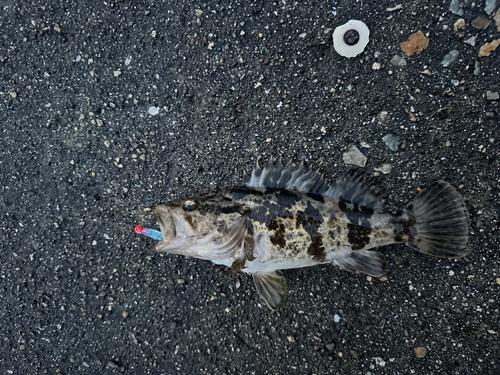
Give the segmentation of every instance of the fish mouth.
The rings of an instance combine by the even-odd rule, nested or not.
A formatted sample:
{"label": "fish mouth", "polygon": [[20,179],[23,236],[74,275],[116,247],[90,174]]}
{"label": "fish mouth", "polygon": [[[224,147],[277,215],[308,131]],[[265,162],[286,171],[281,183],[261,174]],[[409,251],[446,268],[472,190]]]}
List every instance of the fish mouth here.
{"label": "fish mouth", "polygon": [[177,235],[176,227],[174,218],[172,213],[170,209],[166,206],[158,206],[153,209],[153,213],[155,216],[159,224],[162,236],[162,239],[153,249],[154,252],[165,251],[164,248],[169,244],[176,239]]}

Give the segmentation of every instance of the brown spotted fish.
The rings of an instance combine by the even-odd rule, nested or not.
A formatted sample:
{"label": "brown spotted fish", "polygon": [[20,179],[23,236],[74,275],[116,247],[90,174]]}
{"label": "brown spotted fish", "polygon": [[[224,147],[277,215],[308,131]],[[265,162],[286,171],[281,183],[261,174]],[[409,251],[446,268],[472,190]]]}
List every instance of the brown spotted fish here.
{"label": "brown spotted fish", "polygon": [[447,182],[437,181],[423,189],[399,215],[389,214],[385,207],[385,193],[377,180],[360,169],[350,169],[341,174],[330,187],[318,172],[290,163],[282,165],[281,161],[270,160],[265,168],[256,167],[250,175],[244,177],[243,185],[219,194],[177,200],[155,207],[153,211],[161,227],[162,239],[152,250],[194,257],[229,266],[236,272],[241,271],[252,274],[258,292],[272,310],[277,310],[283,305],[287,292],[286,279],[276,271],[329,263],[346,270],[380,276],[384,274],[386,267],[384,256],[372,248],[390,244],[402,243],[419,252],[443,258],[458,258],[465,255],[468,238],[468,217],[466,208],[460,194]]}

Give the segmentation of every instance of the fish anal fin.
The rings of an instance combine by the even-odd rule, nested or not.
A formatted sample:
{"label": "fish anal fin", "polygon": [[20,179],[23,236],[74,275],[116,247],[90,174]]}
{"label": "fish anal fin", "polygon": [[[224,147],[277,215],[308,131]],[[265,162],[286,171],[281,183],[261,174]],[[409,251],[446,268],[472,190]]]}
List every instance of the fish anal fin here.
{"label": "fish anal fin", "polygon": [[350,168],[340,174],[332,185],[324,194],[336,200],[358,206],[353,210],[368,210],[377,213],[382,213],[386,211],[384,204],[386,193],[380,182],[363,170],[358,168]]}
{"label": "fish anal fin", "polygon": [[285,278],[274,271],[272,272],[257,272],[253,273],[253,277],[256,288],[261,297],[272,310],[276,311],[284,304],[287,292],[287,283]]}
{"label": "fish anal fin", "polygon": [[385,274],[386,270],[386,262],[384,256],[378,252],[370,250],[356,250],[343,257],[337,258],[332,261],[332,264],[336,265],[345,270],[352,272],[361,272],[372,276],[379,277]]}

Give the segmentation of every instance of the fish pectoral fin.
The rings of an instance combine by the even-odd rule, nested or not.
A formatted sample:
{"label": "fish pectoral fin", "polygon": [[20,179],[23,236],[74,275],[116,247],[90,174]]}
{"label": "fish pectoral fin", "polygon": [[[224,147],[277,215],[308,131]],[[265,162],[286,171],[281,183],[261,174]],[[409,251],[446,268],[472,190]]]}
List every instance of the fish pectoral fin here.
{"label": "fish pectoral fin", "polygon": [[231,230],[226,237],[221,238],[217,244],[212,248],[207,256],[207,259],[214,260],[220,260],[232,258],[235,254],[238,249],[243,248],[246,234],[247,230],[246,223],[246,217],[241,217],[235,224]]}
{"label": "fish pectoral fin", "polygon": [[336,265],[345,270],[352,272],[361,272],[372,276],[379,277],[386,273],[386,263],[383,254],[375,251],[367,250],[357,250],[350,253],[350,254],[344,257],[333,260],[332,264]]}
{"label": "fish pectoral fin", "polygon": [[275,311],[282,307],[285,301],[286,296],[287,292],[287,285],[286,278],[280,275],[275,272],[263,273],[265,272],[255,272],[253,275],[254,282],[256,286],[258,292],[261,297],[271,309]]}

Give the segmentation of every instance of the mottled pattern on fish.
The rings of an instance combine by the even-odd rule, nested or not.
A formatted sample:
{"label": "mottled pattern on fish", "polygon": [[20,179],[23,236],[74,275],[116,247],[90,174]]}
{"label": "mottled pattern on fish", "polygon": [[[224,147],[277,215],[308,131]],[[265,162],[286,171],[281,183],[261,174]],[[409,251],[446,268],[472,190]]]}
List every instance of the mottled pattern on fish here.
{"label": "mottled pattern on fish", "polygon": [[[249,226],[253,234],[254,250],[251,255],[257,259],[245,262],[246,272],[295,268],[330,262],[335,258],[335,252],[342,250],[354,250],[367,249],[391,243],[404,241],[409,236],[400,230],[405,227],[393,225],[397,222],[391,215],[374,214],[372,210],[356,207],[348,208],[344,202],[338,202],[331,198],[316,194],[295,192],[283,189],[259,189],[242,187],[231,190],[223,195],[235,203],[236,211],[242,206],[248,209]],[[236,253],[233,259],[241,259],[241,253]],[[203,201],[199,204],[203,208]]]}
{"label": "mottled pattern on fish", "polygon": [[241,271],[252,274],[259,294],[273,310],[282,306],[287,291],[285,278],[275,272],[279,270],[303,267],[326,263],[336,265],[346,270],[380,276],[386,271],[383,254],[369,249],[388,244],[403,242],[417,251],[436,256],[454,258],[463,256],[468,239],[467,213],[462,199],[456,190],[444,181],[437,181],[422,191],[400,215],[389,215],[385,208],[385,193],[378,181],[361,170],[351,169],[340,175],[332,186],[327,185],[317,172],[290,163],[285,166],[272,160],[264,169],[256,168],[251,175],[244,178],[244,185],[219,194],[174,201],[154,209],[162,231],[163,239],[153,250],[198,257],[229,266],[236,272]]}

